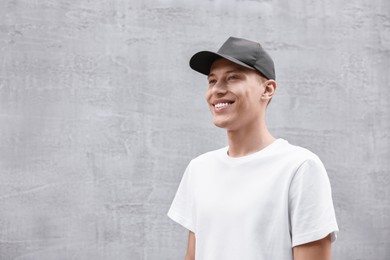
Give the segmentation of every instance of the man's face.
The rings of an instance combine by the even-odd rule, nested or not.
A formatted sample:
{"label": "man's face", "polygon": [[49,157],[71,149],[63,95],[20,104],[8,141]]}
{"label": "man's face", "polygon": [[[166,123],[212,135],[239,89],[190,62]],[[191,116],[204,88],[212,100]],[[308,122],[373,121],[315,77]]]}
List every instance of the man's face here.
{"label": "man's face", "polygon": [[265,109],[267,101],[261,100],[261,96],[264,92],[264,83],[266,79],[262,77],[255,71],[236,64],[225,59],[218,59],[212,64],[208,78],[208,88],[205,97],[208,103],[213,116],[213,121],[216,126],[232,131],[247,127],[251,124],[258,122],[262,109]]}

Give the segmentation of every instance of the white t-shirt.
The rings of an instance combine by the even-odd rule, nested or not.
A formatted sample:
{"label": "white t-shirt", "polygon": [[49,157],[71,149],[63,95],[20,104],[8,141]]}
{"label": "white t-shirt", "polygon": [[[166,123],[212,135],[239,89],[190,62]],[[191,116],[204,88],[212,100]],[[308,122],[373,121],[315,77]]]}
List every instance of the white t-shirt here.
{"label": "white t-shirt", "polygon": [[228,147],[203,154],[191,161],[184,174],[174,199],[168,213],[170,218],[195,233],[196,241],[195,260],[292,260],[292,247],[321,239],[330,234],[334,242],[338,229],[332,199],[329,180],[325,169],[319,158],[314,154],[306,149],[292,145],[283,139],[278,139],[270,145],[258,152],[246,156],[235,158],[229,157],[227,153]]}

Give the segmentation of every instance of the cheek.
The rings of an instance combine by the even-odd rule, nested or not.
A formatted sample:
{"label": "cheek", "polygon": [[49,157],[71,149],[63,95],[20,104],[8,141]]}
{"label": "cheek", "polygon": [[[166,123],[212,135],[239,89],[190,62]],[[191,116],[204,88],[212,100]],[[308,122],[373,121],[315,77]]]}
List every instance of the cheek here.
{"label": "cheek", "polygon": [[261,88],[258,87],[260,86],[254,85],[246,92],[246,98],[252,102],[253,103],[260,103],[261,100],[262,92]]}
{"label": "cheek", "polygon": [[260,103],[260,98],[257,92],[249,92],[245,93],[245,101],[243,105],[243,108],[247,110],[251,110],[257,111],[259,106],[260,106],[261,102]]}
{"label": "cheek", "polygon": [[208,102],[211,96],[210,94],[210,90],[208,89],[207,89],[204,96],[206,101]]}
{"label": "cheek", "polygon": [[246,93],[245,91],[244,97],[246,102],[248,106],[251,106],[258,101],[258,97],[257,93],[256,93],[253,91],[247,91]]}

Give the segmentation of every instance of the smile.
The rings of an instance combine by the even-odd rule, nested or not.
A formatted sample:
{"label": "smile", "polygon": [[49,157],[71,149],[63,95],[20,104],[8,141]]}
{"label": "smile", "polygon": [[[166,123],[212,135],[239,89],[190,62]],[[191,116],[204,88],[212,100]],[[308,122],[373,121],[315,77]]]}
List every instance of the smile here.
{"label": "smile", "polygon": [[217,101],[213,104],[215,111],[221,111],[225,109],[229,106],[234,103],[234,101],[226,100],[219,100]]}
{"label": "smile", "polygon": [[219,109],[222,108],[226,107],[231,104],[233,103],[217,103],[216,105],[215,103],[215,108]]}

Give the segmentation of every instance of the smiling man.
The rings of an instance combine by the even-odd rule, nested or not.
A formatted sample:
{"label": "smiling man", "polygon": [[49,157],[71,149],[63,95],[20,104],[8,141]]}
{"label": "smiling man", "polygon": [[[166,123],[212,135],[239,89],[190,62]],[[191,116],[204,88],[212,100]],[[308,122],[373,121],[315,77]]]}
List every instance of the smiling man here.
{"label": "smiling man", "polygon": [[168,213],[169,217],[189,230],[186,260],[331,260],[331,242],[335,240],[338,229],[334,211],[329,180],[325,169],[319,158],[307,149],[293,145],[281,138],[276,138],[268,131],[265,118],[267,106],[275,93],[276,87],[274,64],[271,58],[259,43],[243,39],[230,37],[217,52],[204,51],[196,53],[190,60],[191,68],[207,76],[208,84],[205,97],[211,111],[215,125],[227,131],[228,145],[221,149],[203,154],[192,160],[187,167]]}

